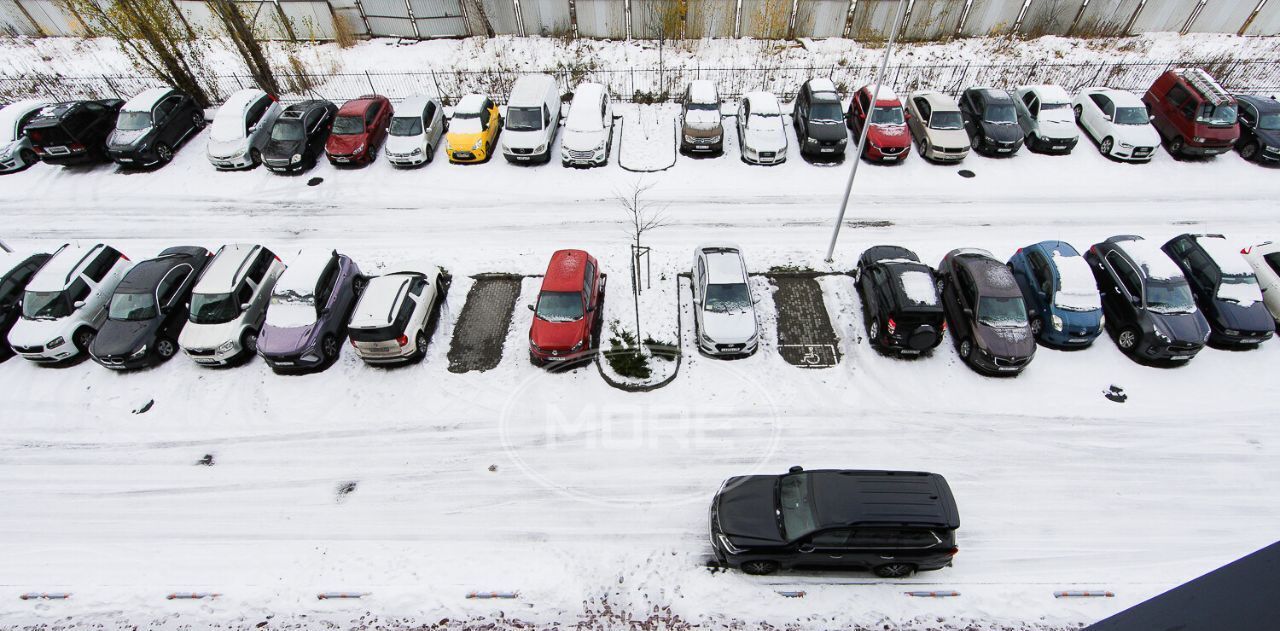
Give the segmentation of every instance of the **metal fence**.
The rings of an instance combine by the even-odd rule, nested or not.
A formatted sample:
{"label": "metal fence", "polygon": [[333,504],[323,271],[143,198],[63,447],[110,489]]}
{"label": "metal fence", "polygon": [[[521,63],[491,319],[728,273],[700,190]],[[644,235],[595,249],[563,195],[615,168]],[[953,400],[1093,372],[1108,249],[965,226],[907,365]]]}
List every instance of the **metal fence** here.
{"label": "metal fence", "polygon": [[[1183,60],[1132,62],[1002,64],[902,64],[889,66],[887,78],[899,93],[928,88],[955,95],[969,86],[982,85],[1003,88],[1040,83],[1057,84],[1071,91],[1094,84],[1142,93],[1162,72],[1175,67],[1203,67],[1232,92],[1272,94],[1280,92],[1280,64],[1267,60]],[[723,98],[731,101],[752,90],[767,90],[789,101],[804,81],[816,77],[829,77],[845,95],[872,81],[877,67],[834,65],[724,68],[680,67],[544,71],[556,77],[565,93],[584,80],[603,83],[617,100],[647,102],[669,100],[678,96],[692,79],[708,79],[716,82]],[[286,77],[285,84],[297,85],[301,79],[316,87],[284,94],[281,100],[288,102],[311,98],[322,98],[338,102],[371,93],[383,94],[395,101],[413,95],[437,96],[449,104],[468,92],[481,92],[503,102],[516,78],[531,71],[435,71],[407,73],[353,73]],[[159,78],[134,75],[105,76],[0,75],[0,100],[27,98],[66,100],[81,98],[128,98],[142,90],[164,84]],[[237,90],[255,85],[248,75],[218,75],[210,87],[214,97],[220,99]]]}

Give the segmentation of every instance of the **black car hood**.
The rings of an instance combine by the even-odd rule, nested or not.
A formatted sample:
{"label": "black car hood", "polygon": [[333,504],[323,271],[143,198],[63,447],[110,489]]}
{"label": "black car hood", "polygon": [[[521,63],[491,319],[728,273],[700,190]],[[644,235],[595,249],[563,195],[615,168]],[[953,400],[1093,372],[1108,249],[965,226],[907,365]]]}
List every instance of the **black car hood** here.
{"label": "black car hood", "polygon": [[296,154],[302,153],[306,146],[306,140],[284,141],[270,140],[264,148],[263,154],[265,158],[280,159],[289,159]]}
{"label": "black car hood", "polygon": [[1148,311],[1153,320],[1157,322],[1157,326],[1163,326],[1162,331],[1166,333],[1172,342],[1179,343],[1189,343],[1199,345],[1203,345],[1209,332],[1207,321],[1199,312],[1174,314],[1164,314]]}
{"label": "black car hood", "polygon": [[1016,124],[992,123],[985,121],[981,121],[981,130],[987,136],[1001,142],[1010,142],[1018,140],[1022,138],[1022,132],[1020,126]]}
{"label": "black car hood", "polygon": [[1036,349],[1036,342],[1028,326],[994,327],[978,322],[974,327],[980,346],[993,355],[1004,357],[1020,358],[1032,356]]}
{"label": "black car hood", "polygon": [[153,128],[145,128],[140,130],[126,131],[117,129],[112,132],[108,139],[107,145],[109,149],[129,149],[133,148],[146,139],[150,134]]}
{"label": "black car hood", "polygon": [[95,338],[91,349],[93,354],[99,356],[128,356],[150,340],[158,320],[129,321],[113,320],[107,320],[103,325]]}
{"label": "black car hood", "polygon": [[814,121],[810,121],[806,128],[808,137],[820,141],[835,141],[843,138],[847,138],[847,129],[842,123],[836,122]]}
{"label": "black car hood", "polygon": [[729,479],[718,496],[718,522],[722,532],[727,535],[752,539],[762,543],[785,544],[779,531],[775,498],[776,476],[743,476]]}
{"label": "black car hood", "polygon": [[1235,302],[1215,299],[1214,306],[1216,312],[1213,316],[1216,324],[1223,328],[1233,329],[1243,331],[1269,332],[1274,330],[1275,323],[1263,302],[1254,302],[1246,306]]}

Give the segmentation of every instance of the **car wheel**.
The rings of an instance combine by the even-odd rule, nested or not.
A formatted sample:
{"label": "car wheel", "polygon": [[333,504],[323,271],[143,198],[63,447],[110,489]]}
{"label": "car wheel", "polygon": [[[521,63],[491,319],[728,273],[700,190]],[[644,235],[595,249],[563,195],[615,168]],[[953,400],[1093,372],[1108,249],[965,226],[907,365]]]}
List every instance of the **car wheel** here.
{"label": "car wheel", "polygon": [[20,152],[19,154],[24,166],[34,165],[38,161],[38,156],[33,150],[24,148]]}
{"label": "car wheel", "polygon": [[330,334],[325,336],[321,342],[321,349],[323,356],[326,361],[331,361],[337,358],[339,351],[339,346],[334,336]]}
{"label": "car wheel", "polygon": [[258,335],[256,331],[250,329],[242,333],[240,341],[243,353],[247,355],[252,355],[256,353],[258,347],[256,347]]}
{"label": "car wheel", "polygon": [[73,337],[73,343],[80,353],[87,352],[91,346],[96,335],[96,331],[87,327],[77,330]]}
{"label": "car wheel", "polygon": [[1176,157],[1180,157],[1182,154],[1185,146],[1185,142],[1181,136],[1172,139],[1169,144],[1169,152]]}
{"label": "car wheel", "polygon": [[1106,137],[1102,142],[1100,146],[1100,150],[1102,154],[1106,155],[1110,155],[1114,146],[1114,140],[1110,137]]}
{"label": "car wheel", "polygon": [[971,148],[976,151],[980,148],[981,142],[981,137],[976,135],[971,138]]}
{"label": "car wheel", "polygon": [[1036,317],[1031,319],[1030,323],[1030,329],[1033,335],[1037,337],[1041,335],[1043,328],[1043,322],[1041,318]]}
{"label": "car wheel", "polygon": [[174,356],[176,353],[177,348],[174,342],[165,338],[161,338],[156,342],[155,349],[157,356],[163,360],[167,360]]}
{"label": "car wheel", "polygon": [[1256,158],[1259,152],[1259,145],[1257,142],[1253,142],[1246,145],[1240,149],[1240,154],[1244,159],[1252,161]]}
{"label": "car wheel", "polygon": [[1077,122],[1081,121],[1082,115],[1082,106],[1076,105],[1074,108],[1074,116]]}
{"label": "car wheel", "polygon": [[194,112],[192,115],[192,119],[193,125],[196,130],[202,130],[206,125],[206,120],[204,114],[201,112]]}
{"label": "car wheel", "polygon": [[1117,344],[1124,352],[1129,353],[1133,352],[1136,348],[1138,341],[1138,332],[1133,327],[1126,327],[1121,329],[1117,336]]}
{"label": "car wheel", "polygon": [[422,332],[418,332],[415,339],[415,349],[419,360],[426,357],[429,341],[426,335]]}
{"label": "car wheel", "polygon": [[963,360],[968,361],[972,353],[972,343],[969,339],[963,339],[960,343],[958,350],[960,356]]}
{"label": "car wheel", "polygon": [[880,327],[878,319],[872,319],[868,327],[868,336],[873,342],[879,340]]}
{"label": "car wheel", "polygon": [[875,575],[882,578],[903,578],[908,576],[914,572],[915,568],[913,565],[904,563],[893,563],[877,566],[873,570]]}
{"label": "car wheel", "polygon": [[157,157],[161,164],[168,164],[173,158],[173,151],[166,143],[160,143],[156,145],[155,150]]}
{"label": "car wheel", "polygon": [[767,575],[776,572],[779,568],[779,563],[772,561],[757,560],[744,562],[741,566],[742,571],[747,574],[754,575]]}
{"label": "car wheel", "polygon": [[260,165],[262,160],[260,151],[256,149],[252,149],[250,153],[251,163],[253,167]]}

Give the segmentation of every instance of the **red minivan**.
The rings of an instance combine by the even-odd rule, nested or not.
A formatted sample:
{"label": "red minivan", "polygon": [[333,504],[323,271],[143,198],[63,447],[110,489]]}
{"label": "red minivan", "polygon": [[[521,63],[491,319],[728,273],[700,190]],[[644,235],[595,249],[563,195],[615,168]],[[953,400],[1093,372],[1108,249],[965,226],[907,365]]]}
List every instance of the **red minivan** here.
{"label": "red minivan", "polygon": [[601,274],[596,259],[583,250],[560,250],[553,254],[547,269],[536,304],[528,307],[535,312],[529,335],[531,361],[537,365],[581,359],[595,349],[602,315],[601,309],[605,288],[605,276]]}
{"label": "red minivan", "polygon": [[1228,93],[1202,68],[1168,70],[1160,76],[1142,98],[1152,116],[1152,121],[1172,155],[1176,157],[1217,155],[1231,150],[1241,134],[1237,120],[1238,105],[1235,99]]}
{"label": "red minivan", "polygon": [[871,106],[873,86],[867,85],[860,89],[852,99],[848,109],[847,121],[856,143],[864,123],[870,114],[870,129],[863,157],[869,160],[884,162],[898,162],[904,159],[909,153],[911,145],[911,136],[906,125],[906,114],[900,100],[889,86],[881,86],[874,101],[874,107]]}
{"label": "red minivan", "polygon": [[391,104],[386,97],[378,95],[366,95],[354,100],[346,102],[338,111],[325,147],[326,155],[331,163],[337,165],[364,164],[371,163],[376,157],[382,143],[386,137],[392,112]]}

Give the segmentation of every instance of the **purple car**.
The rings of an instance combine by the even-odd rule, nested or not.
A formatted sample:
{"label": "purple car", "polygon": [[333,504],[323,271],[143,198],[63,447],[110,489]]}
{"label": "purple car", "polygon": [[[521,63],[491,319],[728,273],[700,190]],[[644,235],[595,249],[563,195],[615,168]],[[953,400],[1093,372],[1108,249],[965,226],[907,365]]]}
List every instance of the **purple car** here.
{"label": "purple car", "polygon": [[257,341],[257,352],[275,372],[302,372],[321,369],[333,363],[339,355],[349,315],[367,281],[351,258],[333,251],[299,251],[274,287],[263,327]]}

